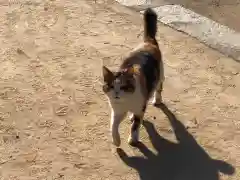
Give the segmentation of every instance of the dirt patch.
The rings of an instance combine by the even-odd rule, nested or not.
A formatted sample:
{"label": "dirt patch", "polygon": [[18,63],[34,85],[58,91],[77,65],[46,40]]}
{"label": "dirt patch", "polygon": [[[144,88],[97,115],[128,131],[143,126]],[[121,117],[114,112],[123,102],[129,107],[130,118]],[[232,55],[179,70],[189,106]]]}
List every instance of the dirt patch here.
{"label": "dirt patch", "polygon": [[[154,156],[145,155],[145,160],[137,149],[129,147],[126,142],[129,131],[129,123],[128,119],[121,125],[122,151],[119,151],[122,159],[114,153],[116,149],[111,145],[109,134],[109,107],[98,83],[101,78],[101,66],[102,62],[112,68],[116,68],[120,63],[122,56],[142,40],[142,21],[139,15],[111,1],[97,2],[83,1],[24,1],[12,4],[2,2],[0,14],[1,47],[0,76],[0,134],[1,142],[0,149],[1,177],[6,180],[55,179],[69,179],[74,180],[89,179],[93,180],[108,179],[120,180],[125,179],[146,179],[150,177],[169,180],[178,179],[190,180],[202,177],[207,180],[229,179],[234,180],[239,180],[240,156],[239,152],[240,138],[239,127],[240,103],[240,88],[239,79],[240,65],[232,60],[225,57],[194,40],[163,25],[159,25],[158,40],[163,51],[166,73],[166,81],[164,89],[164,100],[169,109],[164,108],[166,115],[158,109],[149,106],[145,119],[153,122],[157,132],[150,137],[156,137],[157,144]],[[140,168],[129,164],[134,169],[125,166],[122,160],[127,160],[124,151],[129,156],[140,156]],[[153,149],[146,130],[153,129],[150,122],[141,131],[141,140],[148,148]],[[177,127],[171,129],[171,123],[177,123]]]}

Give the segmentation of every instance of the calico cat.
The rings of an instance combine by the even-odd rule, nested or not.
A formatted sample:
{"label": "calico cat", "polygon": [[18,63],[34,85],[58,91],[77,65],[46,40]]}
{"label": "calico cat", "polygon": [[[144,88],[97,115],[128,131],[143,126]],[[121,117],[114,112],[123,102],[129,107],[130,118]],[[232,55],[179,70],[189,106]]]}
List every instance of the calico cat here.
{"label": "calico cat", "polygon": [[144,11],[144,41],[126,57],[117,72],[113,72],[104,66],[102,67],[104,83],[102,89],[108,98],[111,109],[111,123],[110,127],[112,135],[113,144],[120,147],[120,137],[118,129],[121,122],[129,111],[132,113],[131,121],[132,121],[130,137],[128,139],[128,143],[133,146],[139,141],[139,130],[149,99],[153,96],[153,104],[157,105],[162,103],[162,98],[161,93],[163,88],[164,72],[161,52],[155,38],[157,31],[157,15],[150,7]]}

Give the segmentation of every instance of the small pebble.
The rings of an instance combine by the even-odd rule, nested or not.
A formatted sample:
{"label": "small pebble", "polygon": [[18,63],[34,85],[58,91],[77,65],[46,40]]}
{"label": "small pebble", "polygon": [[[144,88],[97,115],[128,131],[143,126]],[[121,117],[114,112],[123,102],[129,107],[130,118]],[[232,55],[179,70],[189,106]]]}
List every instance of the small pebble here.
{"label": "small pebble", "polygon": [[18,48],[17,49],[17,53],[20,54],[25,54],[24,51]]}

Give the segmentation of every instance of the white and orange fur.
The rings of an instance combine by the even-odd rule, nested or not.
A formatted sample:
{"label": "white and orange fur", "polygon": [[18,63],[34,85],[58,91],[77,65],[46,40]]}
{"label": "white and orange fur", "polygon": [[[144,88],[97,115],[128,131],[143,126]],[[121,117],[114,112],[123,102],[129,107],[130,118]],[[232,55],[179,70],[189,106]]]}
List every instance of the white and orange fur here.
{"label": "white and orange fur", "polygon": [[117,146],[121,145],[119,130],[119,125],[125,117],[128,112],[132,112],[131,118],[132,122],[130,135],[128,141],[130,145],[135,145],[139,140],[139,131],[148,101],[153,95],[153,104],[157,105],[162,103],[162,90],[164,79],[164,71],[161,53],[157,42],[155,38],[157,30],[157,15],[152,9],[148,8],[144,13],[144,41],[127,56],[117,72],[110,71],[107,67],[103,66],[103,75],[104,81],[103,90],[108,98],[111,109],[111,120],[110,127],[113,144]]}

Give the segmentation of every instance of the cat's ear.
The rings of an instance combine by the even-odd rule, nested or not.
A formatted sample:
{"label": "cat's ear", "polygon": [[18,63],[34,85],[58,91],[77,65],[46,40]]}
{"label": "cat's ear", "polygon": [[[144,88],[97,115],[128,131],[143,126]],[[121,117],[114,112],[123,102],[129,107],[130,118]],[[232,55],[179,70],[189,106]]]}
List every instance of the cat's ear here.
{"label": "cat's ear", "polygon": [[106,67],[104,66],[102,67],[103,75],[104,82],[107,82],[108,83],[112,81],[114,77],[114,74]]}

